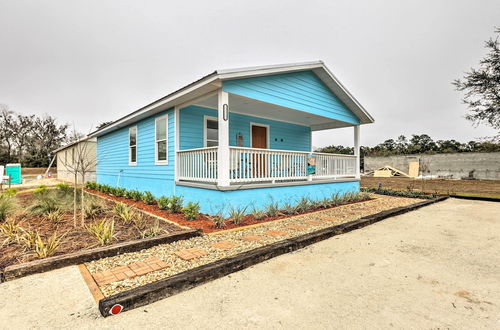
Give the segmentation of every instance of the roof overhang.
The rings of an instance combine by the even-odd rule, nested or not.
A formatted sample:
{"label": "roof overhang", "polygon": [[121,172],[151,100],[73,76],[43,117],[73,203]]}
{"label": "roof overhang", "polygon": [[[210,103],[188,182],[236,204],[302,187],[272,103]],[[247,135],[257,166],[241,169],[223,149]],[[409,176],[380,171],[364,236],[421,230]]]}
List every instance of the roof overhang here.
{"label": "roof overhang", "polygon": [[55,153],[71,147],[82,142],[88,142],[93,143],[97,142],[97,139],[89,136],[88,136],[72,142],[61,147],[52,151]]}
{"label": "roof overhang", "polygon": [[[125,127],[135,122],[179,105],[185,104],[217,90],[222,87],[222,81],[227,80],[238,79],[268,75],[301,71],[312,70],[333,92],[359,119],[361,124],[366,124],[375,122],[373,118],[331,72],[322,61],[254,67],[225,70],[217,70],[210,74],[182,88],[119,119],[109,125],[104,127],[89,134],[90,137],[98,137],[109,133],[120,128]],[[318,126],[314,129],[324,129],[344,126],[335,126],[330,123],[323,127]]]}

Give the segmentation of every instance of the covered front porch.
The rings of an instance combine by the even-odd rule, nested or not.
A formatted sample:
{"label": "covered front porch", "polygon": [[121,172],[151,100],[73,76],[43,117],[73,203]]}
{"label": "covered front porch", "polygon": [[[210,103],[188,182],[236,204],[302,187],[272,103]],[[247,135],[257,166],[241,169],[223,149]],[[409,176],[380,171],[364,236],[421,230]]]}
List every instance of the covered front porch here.
{"label": "covered front porch", "polygon": [[[356,118],[350,118],[339,116],[335,119],[327,113],[313,113],[305,107],[301,110],[294,107],[267,102],[241,94],[237,88],[226,83],[225,87],[179,106],[175,108],[176,121],[175,176],[177,185],[223,190],[296,185],[350,181],[358,180],[360,167],[359,148],[360,126]],[[340,128],[353,127],[352,135],[354,144],[354,155],[320,153],[312,152],[312,131]],[[203,137],[203,141],[192,136],[197,134]],[[186,143],[191,140],[196,142]]]}

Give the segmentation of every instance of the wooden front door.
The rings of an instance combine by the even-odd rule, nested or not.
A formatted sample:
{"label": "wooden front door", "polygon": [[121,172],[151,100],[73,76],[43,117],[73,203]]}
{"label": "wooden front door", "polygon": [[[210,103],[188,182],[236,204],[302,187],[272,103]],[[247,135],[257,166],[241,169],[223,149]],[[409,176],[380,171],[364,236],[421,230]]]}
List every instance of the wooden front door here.
{"label": "wooden front door", "polygon": [[260,126],[256,126],[252,125],[251,130],[252,130],[251,135],[252,133],[252,148],[259,148],[266,149],[267,147],[267,127]]}
{"label": "wooden front door", "polygon": [[[261,126],[257,126],[251,125],[252,143],[251,148],[267,149],[267,143],[268,139],[267,134],[267,127]],[[252,176],[259,178],[265,177],[267,174],[267,159],[265,154],[259,152],[257,153],[253,153],[252,158]]]}

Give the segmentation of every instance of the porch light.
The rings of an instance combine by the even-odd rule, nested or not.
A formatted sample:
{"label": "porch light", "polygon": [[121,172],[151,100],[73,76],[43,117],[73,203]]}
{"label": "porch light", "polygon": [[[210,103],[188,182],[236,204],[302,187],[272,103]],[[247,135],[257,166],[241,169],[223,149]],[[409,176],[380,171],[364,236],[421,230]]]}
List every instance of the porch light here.
{"label": "porch light", "polygon": [[229,108],[228,104],[224,104],[223,107],[223,120],[226,121],[228,120],[228,108]]}

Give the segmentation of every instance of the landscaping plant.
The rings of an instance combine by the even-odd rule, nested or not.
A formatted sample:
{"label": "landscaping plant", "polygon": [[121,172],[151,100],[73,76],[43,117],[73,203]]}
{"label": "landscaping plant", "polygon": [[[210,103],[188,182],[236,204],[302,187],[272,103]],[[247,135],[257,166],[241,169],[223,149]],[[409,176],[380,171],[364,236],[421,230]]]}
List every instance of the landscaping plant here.
{"label": "landscaping plant", "polygon": [[142,194],[142,198],[143,202],[149,205],[155,204],[156,202],[156,200],[154,196],[151,192],[147,191]]}
{"label": "landscaping plant", "polygon": [[72,193],[73,192],[73,188],[69,186],[70,185],[63,183],[61,183],[56,186],[56,187],[58,191],[61,195],[67,195]]}
{"label": "landscaping plant", "polygon": [[0,225],[0,234],[4,239],[2,243],[2,246],[7,245],[13,243],[19,243],[20,239],[20,235],[19,234],[21,230],[21,227],[16,224],[12,221],[8,221]]}
{"label": "landscaping plant", "polygon": [[41,191],[44,191],[37,194],[34,194],[35,200],[33,204],[29,208],[30,211],[35,214],[45,214],[56,211],[60,210],[61,206],[60,203],[60,199],[44,190]]}
{"label": "landscaping plant", "polygon": [[193,203],[195,202],[188,202],[186,206],[182,210],[187,220],[193,220],[197,219],[199,215],[200,207],[199,202]]}
{"label": "landscaping plant", "polygon": [[265,207],[266,211],[266,214],[270,217],[275,217],[280,215],[281,214],[279,204],[272,199],[271,198],[271,202]]}
{"label": "landscaping plant", "polygon": [[160,235],[163,231],[160,226],[159,223],[159,219],[155,219],[154,225],[149,228],[141,233],[141,236],[144,240],[144,238],[153,237]]}
{"label": "landscaping plant", "polygon": [[100,214],[104,213],[104,209],[105,209],[104,205],[98,199],[94,198],[88,198],[85,202],[84,210],[85,214],[85,218],[93,219],[97,218]]}
{"label": "landscaping plant", "polygon": [[57,209],[58,210],[51,211],[45,214],[46,218],[52,223],[56,224],[60,222],[61,222],[62,218],[63,218],[64,214],[61,210]]}
{"label": "landscaping plant", "polygon": [[25,245],[28,250],[32,250],[36,246],[37,236],[38,233],[36,231],[26,230],[22,228],[18,228],[21,233],[19,237],[19,242],[21,242]]}
{"label": "landscaping plant", "polygon": [[114,220],[110,221],[104,219],[102,221],[88,225],[87,228],[88,232],[92,234],[98,241],[101,246],[111,244],[116,237],[115,236]]}
{"label": "landscaping plant", "polygon": [[134,226],[140,230],[143,230],[147,225],[147,217],[141,212],[134,213],[134,215],[132,219]]}
{"label": "landscaping plant", "polygon": [[247,207],[242,208],[240,207],[235,207],[231,206],[229,212],[229,216],[232,220],[234,224],[239,224],[242,220],[246,213],[245,214]]}
{"label": "landscaping plant", "polygon": [[301,197],[297,203],[296,205],[296,209],[298,213],[303,213],[309,211],[309,210],[311,207],[311,202],[309,198],[305,197]]}
{"label": "landscaping plant", "polygon": [[361,188],[361,191],[367,193],[373,193],[385,195],[394,196],[413,198],[432,199],[437,197],[437,194],[431,194],[419,192],[405,191],[400,191],[388,189],[366,188]]}
{"label": "landscaping plant", "polygon": [[0,222],[2,222],[6,221],[9,215],[10,215],[16,210],[17,206],[16,202],[14,197],[4,193],[5,194],[0,194]]}
{"label": "landscaping plant", "polygon": [[17,189],[13,188],[8,188],[4,190],[3,195],[9,196],[12,197],[16,195],[18,191]]}
{"label": "landscaping plant", "polygon": [[263,219],[266,215],[266,212],[262,210],[258,209],[255,207],[253,207],[251,211],[251,213],[255,220],[259,220]]}
{"label": "landscaping plant", "polygon": [[134,218],[136,215],[131,206],[129,206],[123,203],[116,203],[114,208],[113,211],[115,215],[116,215],[123,220],[126,224],[131,222]]}
{"label": "landscaping plant", "polygon": [[160,209],[168,211],[170,213],[179,213],[182,211],[183,199],[181,196],[173,196],[169,197],[163,196],[157,200],[157,204]]}
{"label": "landscaping plant", "polygon": [[35,242],[34,251],[38,258],[44,258],[49,257],[54,255],[59,247],[65,234],[59,236],[55,231],[45,242],[42,238],[38,232],[36,234],[36,238]]}

